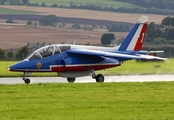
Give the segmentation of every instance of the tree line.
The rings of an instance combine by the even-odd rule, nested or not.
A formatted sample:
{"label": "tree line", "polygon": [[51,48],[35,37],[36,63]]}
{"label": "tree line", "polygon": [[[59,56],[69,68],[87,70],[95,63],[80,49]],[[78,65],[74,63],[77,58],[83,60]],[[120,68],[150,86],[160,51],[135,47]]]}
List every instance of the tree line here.
{"label": "tree line", "polygon": [[[71,3],[68,5],[64,5],[52,4],[51,7],[67,8],[78,9],[86,9],[90,10],[107,11],[115,12],[132,13],[136,13],[151,14],[155,14],[170,15],[174,15],[174,11],[172,11],[174,8],[174,1],[168,0],[152,0],[154,1],[148,0],[123,0],[125,1],[120,0],[120,1],[129,3],[141,6],[145,8],[140,8],[136,7],[136,8],[123,7],[115,8],[110,6],[104,5],[106,6],[101,5],[91,4],[81,4],[73,2],[69,2]],[[7,4],[9,3],[11,5],[22,5],[33,6],[50,7],[50,6],[46,5],[44,1],[40,6],[38,3],[30,3],[30,1],[28,0],[0,0],[0,4]]]}
{"label": "tree line", "polygon": [[0,4],[4,5],[6,3],[10,3],[10,5],[28,5],[30,3],[29,0],[0,0]]}
{"label": "tree line", "polygon": [[22,47],[15,52],[13,51],[6,51],[0,48],[0,60],[21,60],[25,58],[29,55],[30,52],[31,54],[31,48],[27,47],[29,46],[25,46],[23,47]]}
{"label": "tree line", "polygon": [[166,17],[162,20],[161,24],[156,24],[153,22],[149,23],[148,27],[147,28],[145,39],[145,42],[148,44],[173,44],[174,46],[174,34],[173,36],[174,30],[174,17],[172,17],[168,16],[170,17]]}
{"label": "tree line", "polygon": [[[37,42],[38,43],[32,43],[28,42],[27,45],[24,46],[16,50],[12,49],[14,50],[4,50],[0,48],[0,60],[20,60],[24,59],[30,54],[34,51],[46,45],[46,44],[45,42],[41,43]],[[50,42],[49,45],[51,44]]]}

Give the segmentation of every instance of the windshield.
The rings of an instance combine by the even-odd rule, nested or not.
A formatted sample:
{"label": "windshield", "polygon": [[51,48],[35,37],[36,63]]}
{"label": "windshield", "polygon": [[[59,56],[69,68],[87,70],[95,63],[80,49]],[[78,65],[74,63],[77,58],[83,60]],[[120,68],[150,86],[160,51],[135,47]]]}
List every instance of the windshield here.
{"label": "windshield", "polygon": [[51,46],[46,46],[41,48],[37,50],[25,59],[28,59],[30,62],[32,60],[36,60],[44,58],[51,56],[55,54],[58,54],[59,53],[70,49],[70,46],[66,45],[49,45]]}
{"label": "windshield", "polygon": [[32,60],[37,60],[42,58],[40,54],[36,53],[35,53],[29,58],[30,62]]}
{"label": "windshield", "polygon": [[47,46],[49,47],[45,47],[41,49],[38,51],[36,52],[40,53],[40,54],[42,57],[43,58],[53,55],[54,51],[54,46]]}

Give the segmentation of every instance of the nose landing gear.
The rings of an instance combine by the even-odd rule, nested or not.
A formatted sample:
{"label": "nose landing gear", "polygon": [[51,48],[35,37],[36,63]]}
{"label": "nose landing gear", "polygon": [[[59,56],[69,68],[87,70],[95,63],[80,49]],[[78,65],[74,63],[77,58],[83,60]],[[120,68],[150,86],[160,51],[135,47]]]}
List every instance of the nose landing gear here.
{"label": "nose landing gear", "polygon": [[24,80],[25,84],[29,84],[30,83],[30,79],[28,78],[27,78]]}
{"label": "nose landing gear", "polygon": [[23,79],[25,83],[25,84],[29,84],[30,83],[30,79],[25,77],[30,73],[24,72],[22,80]]}

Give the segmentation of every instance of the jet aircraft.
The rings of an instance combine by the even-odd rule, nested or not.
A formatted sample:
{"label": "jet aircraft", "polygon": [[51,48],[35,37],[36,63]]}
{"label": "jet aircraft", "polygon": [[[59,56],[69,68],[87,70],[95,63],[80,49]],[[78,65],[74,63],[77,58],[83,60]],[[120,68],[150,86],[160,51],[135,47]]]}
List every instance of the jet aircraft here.
{"label": "jet aircraft", "polygon": [[31,79],[27,78],[28,74],[32,72],[57,72],[59,76],[67,78],[68,83],[69,82],[74,82],[76,78],[76,77],[80,77],[85,76],[92,74],[92,78],[96,79],[96,82],[104,82],[104,76],[101,74],[96,75],[94,71],[101,70],[120,66],[123,62],[134,59],[138,60],[139,59],[154,59],[165,60],[165,58],[157,57],[158,56],[153,56],[147,55],[148,51],[143,51],[141,50],[148,23],[148,17],[146,16],[141,16],[130,32],[120,45],[119,45],[115,47],[107,47],[91,46],[79,45],[61,44],[57,44],[45,46],[35,51],[25,59],[9,67],[9,70],[12,71],[22,72],[24,73],[23,77],[24,83],[29,84]]}

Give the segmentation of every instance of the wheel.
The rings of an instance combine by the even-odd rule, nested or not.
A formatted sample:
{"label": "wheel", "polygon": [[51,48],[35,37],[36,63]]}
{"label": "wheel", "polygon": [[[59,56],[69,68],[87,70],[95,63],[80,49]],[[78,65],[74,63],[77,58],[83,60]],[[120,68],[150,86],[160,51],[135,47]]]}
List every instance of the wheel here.
{"label": "wheel", "polygon": [[67,78],[67,80],[70,84],[71,83],[75,82],[75,78]]}
{"label": "wheel", "polygon": [[27,78],[24,80],[25,84],[29,84],[30,83],[30,79],[28,78]]}
{"label": "wheel", "polygon": [[104,76],[102,74],[98,74],[95,79],[96,79],[96,82],[104,82]]}

